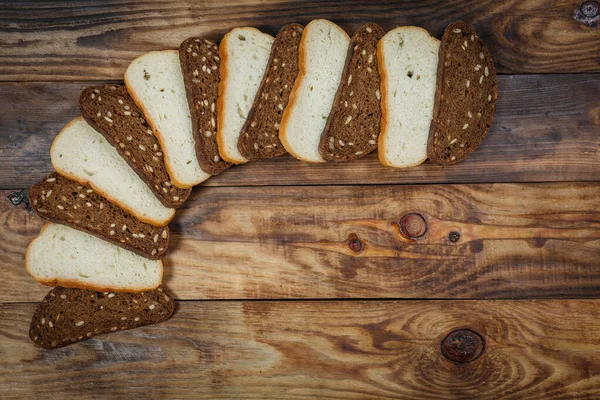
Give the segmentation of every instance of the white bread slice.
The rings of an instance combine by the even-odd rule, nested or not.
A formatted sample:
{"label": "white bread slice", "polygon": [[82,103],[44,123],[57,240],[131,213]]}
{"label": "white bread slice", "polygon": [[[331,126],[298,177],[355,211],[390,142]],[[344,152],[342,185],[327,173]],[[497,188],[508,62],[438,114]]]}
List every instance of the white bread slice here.
{"label": "white bread slice", "polygon": [[319,152],[320,139],[332,108],[333,103],[343,72],[350,42],[350,38],[343,29],[328,20],[316,19],[309,23],[304,30],[299,49],[299,72],[290,95],[290,99],[282,117],[279,134],[280,140],[288,152],[293,156],[301,160],[311,162],[325,162]]}
{"label": "white bread slice", "polygon": [[127,89],[131,96],[142,112],[155,133],[161,145],[164,155],[165,165],[174,185],[183,189],[189,188],[206,180],[211,176],[201,169],[196,156],[194,135],[192,126],[192,122],[177,50],[167,50],[147,53],[135,59],[127,68],[124,78]]}
{"label": "white bread slice", "polygon": [[175,210],[164,206],[141,179],[118,153],[116,149],[99,133],[92,128],[82,117],[78,117],[65,126],[54,140],[50,150],[52,164],[58,173],[82,184],[89,184],[92,188],[112,202],[144,222],[157,226],[166,225],[174,216]]}
{"label": "white bread slice", "polygon": [[27,270],[33,278],[43,284],[51,286],[59,285],[65,287],[73,287],[101,291],[117,291],[138,292],[157,288],[162,281],[163,267],[161,260],[150,260],[91,235],[60,224],[48,223],[42,229],[39,235],[30,244],[27,249],[25,264]]}
{"label": "white bread slice", "polygon": [[388,32],[378,43],[378,62],[381,79],[381,100],[382,118],[381,131],[378,142],[378,151],[380,162],[384,165],[394,167],[407,167],[421,164],[427,157],[427,143],[434,105],[437,75],[438,56],[440,41],[433,37],[424,29],[417,27],[401,27]]}
{"label": "white bread slice", "polygon": [[246,27],[234,29],[225,35],[220,44],[219,51],[221,60],[220,65],[221,80],[219,84],[217,140],[220,155],[226,161],[237,164],[242,164],[248,161],[239,151],[237,146],[240,134],[266,70],[274,38],[254,28]]}

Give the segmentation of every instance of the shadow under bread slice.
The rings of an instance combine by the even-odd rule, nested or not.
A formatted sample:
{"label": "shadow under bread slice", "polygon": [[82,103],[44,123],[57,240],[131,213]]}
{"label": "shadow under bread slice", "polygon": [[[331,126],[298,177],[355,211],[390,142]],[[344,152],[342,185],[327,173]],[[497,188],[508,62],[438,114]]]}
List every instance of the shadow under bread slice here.
{"label": "shadow under bread slice", "polygon": [[279,32],[274,41],[265,74],[238,140],[238,151],[249,160],[259,160],[284,155],[286,151],[279,139],[279,128],[284,110],[287,106],[291,92],[299,70],[299,47],[303,30],[302,24],[290,24],[283,27]]}
{"label": "shadow under bread slice", "polygon": [[377,47],[379,40],[384,36],[384,31],[377,24],[371,23],[359,28],[354,34],[351,39],[345,66],[341,81],[333,103],[333,107],[320,140],[319,151],[325,161],[349,161],[365,156],[376,149],[381,127],[381,118],[382,114],[380,102],[381,98],[380,86],[381,80],[378,66]]}
{"label": "shadow under bread slice", "polygon": [[174,310],[174,300],[160,287],[154,290],[136,293],[125,293],[102,292],[57,286],[50,291],[36,309],[32,318],[29,333],[30,339],[37,345],[46,349],[58,348],[103,334],[140,327],[165,321],[171,316]]}
{"label": "shadow under bread slice", "polygon": [[84,118],[91,126],[105,137],[110,144],[114,146],[123,158],[147,185],[164,206],[171,208],[178,208],[185,202],[191,191],[190,189],[181,189],[174,186],[165,165],[163,151],[157,138],[142,113],[128,93],[124,85],[107,84],[99,87],[89,87],[83,90],[80,96],[79,103],[80,110]]}
{"label": "shadow under bread slice", "polygon": [[52,173],[29,189],[29,196],[31,204],[36,213],[45,219],[55,222],[65,224],[71,227],[88,233],[131,251],[143,257],[155,260],[163,258],[167,251],[169,240],[169,227],[158,227],[145,223],[113,204],[90,187],[64,177],[56,173]]}
{"label": "shadow under bread slice", "polygon": [[232,164],[224,160],[220,156],[216,138],[218,115],[217,105],[220,76],[219,65],[220,65],[219,50],[217,44],[209,40],[193,37],[182,42],[179,48],[179,58],[192,120],[192,126],[194,134],[196,155],[201,169],[208,174],[216,175],[229,168]]}
{"label": "shadow under bread slice", "polygon": [[489,49],[481,40],[472,26],[462,21],[456,21],[446,28],[441,41],[440,54],[437,72],[437,83],[433,116],[428,140],[427,155],[432,162],[442,165],[448,165],[460,162],[477,149],[486,136],[493,121],[498,93],[497,77]]}

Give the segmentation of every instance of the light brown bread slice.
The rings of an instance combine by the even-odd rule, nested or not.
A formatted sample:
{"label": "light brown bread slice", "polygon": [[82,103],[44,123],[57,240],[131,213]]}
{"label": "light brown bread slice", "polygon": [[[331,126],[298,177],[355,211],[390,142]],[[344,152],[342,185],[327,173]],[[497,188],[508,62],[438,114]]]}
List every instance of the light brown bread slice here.
{"label": "light brown bread slice", "polygon": [[461,21],[456,21],[448,26],[442,38],[440,50],[440,59],[437,71],[437,85],[435,97],[435,106],[428,140],[427,155],[432,162],[442,165],[448,165],[460,162],[477,149],[486,136],[494,117],[498,92],[498,87],[495,69],[489,50],[479,37],[473,26]]}
{"label": "light brown bread slice", "polygon": [[201,168],[205,172],[211,175],[216,175],[229,168],[232,164],[224,160],[220,156],[216,137],[218,116],[217,102],[218,98],[218,87],[220,80],[219,67],[220,63],[219,50],[217,44],[209,40],[193,37],[182,42],[179,49],[179,57],[191,116],[195,142],[196,155]]}
{"label": "light brown bread slice", "polygon": [[287,106],[290,94],[299,70],[299,46],[303,29],[302,25],[296,24],[290,24],[283,27],[276,37],[272,47],[268,65],[263,79],[238,140],[238,149],[241,155],[249,160],[256,160],[265,159],[282,155],[286,153],[285,149],[279,139],[279,128],[284,110]]}
{"label": "light brown bread slice", "polygon": [[384,34],[383,30],[376,24],[370,23],[359,28],[354,34],[351,39],[345,66],[341,81],[333,103],[333,107],[320,140],[319,151],[325,161],[348,161],[360,158],[376,149],[381,125],[380,86],[381,81],[378,68],[377,45]]}
{"label": "light brown bread slice", "polygon": [[37,345],[43,348],[50,349],[61,347],[107,333],[125,330],[162,322],[168,319],[174,311],[174,300],[160,288],[150,291],[135,293],[100,292],[57,286],[50,291],[38,306],[32,318],[29,333],[30,339]]}

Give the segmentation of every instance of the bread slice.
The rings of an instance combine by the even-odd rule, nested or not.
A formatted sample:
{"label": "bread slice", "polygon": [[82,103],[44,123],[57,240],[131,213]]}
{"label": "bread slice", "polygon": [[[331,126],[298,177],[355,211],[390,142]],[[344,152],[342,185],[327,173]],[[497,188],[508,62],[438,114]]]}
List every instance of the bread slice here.
{"label": "bread slice", "polygon": [[42,229],[40,233],[28,246],[25,258],[25,266],[30,275],[40,283],[51,286],[56,285],[101,291],[138,292],[157,288],[161,283],[163,272],[163,266],[161,260],[149,260],[84,232],[60,224],[48,223]]}
{"label": "bread slice", "polygon": [[164,257],[168,246],[169,238],[169,227],[158,227],[142,222],[110,202],[104,197],[97,193],[90,187],[64,177],[56,173],[52,173],[40,182],[29,189],[29,195],[30,203],[35,212],[42,217],[51,221],[68,225],[74,228],[88,233],[117,245],[149,259],[159,259]]}
{"label": "bread slice", "polygon": [[292,88],[299,70],[298,59],[299,46],[303,30],[302,24],[290,24],[283,27],[276,37],[272,47],[267,69],[239,138],[238,143],[238,149],[241,155],[249,160],[260,160],[282,155],[286,153],[285,149],[279,139],[279,129],[283,112],[287,106]]}
{"label": "bread slice", "polygon": [[83,117],[91,126],[104,136],[107,141],[116,148],[119,153],[146,184],[154,194],[167,208],[178,208],[185,202],[190,193],[191,189],[180,189],[173,185],[165,165],[162,149],[158,140],[139,109],[131,98],[123,85],[110,84],[102,86],[85,88],[80,95],[79,106]]}
{"label": "bread slice", "polygon": [[168,319],[174,311],[174,300],[160,288],[150,291],[135,293],[107,293],[58,286],[52,289],[38,306],[35,311],[30,325],[29,336],[34,343],[42,348],[51,349],[61,347],[103,334],[159,323]]}
{"label": "bread slice", "polygon": [[379,160],[384,165],[394,167],[408,167],[420,164],[427,159],[427,142],[434,104],[437,65],[438,61],[439,41],[430,35],[426,30],[416,27],[401,27],[388,32],[380,41],[378,47],[379,66],[382,79],[381,85],[382,127],[378,145]]}
{"label": "bread slice", "polygon": [[83,118],[79,117],[69,123],[55,138],[50,151],[52,163],[57,172],[84,185],[88,184],[98,193],[144,222],[158,226],[164,226],[174,217],[175,210],[164,206],[115,149],[103,136],[86,123]]}
{"label": "bread slice", "polygon": [[127,68],[124,79],[128,91],[138,106],[143,112],[159,141],[163,150],[165,163],[173,184],[180,188],[189,188],[208,179],[211,176],[201,169],[196,156],[194,135],[184,82],[179,61],[179,52],[175,50],[167,50],[147,53],[135,59]]}
{"label": "bread slice", "polygon": [[232,164],[220,158],[216,137],[218,116],[217,104],[220,76],[219,67],[220,63],[219,50],[217,44],[209,40],[191,37],[182,42],[179,49],[179,57],[187,95],[188,103],[192,119],[192,124],[195,142],[195,149],[198,162],[202,170],[211,175],[216,175],[229,168]]}
{"label": "bread slice", "polygon": [[289,103],[284,112],[279,134],[281,142],[291,155],[301,160],[311,162],[325,162],[319,152],[319,143],[332,107],[345,65],[350,39],[346,33],[337,25],[329,21],[321,19],[317,19],[310,22],[304,30],[299,48],[299,73],[291,93]]}
{"label": "bread slice", "polygon": [[323,159],[327,161],[349,161],[362,157],[376,149],[381,124],[380,89],[380,77],[378,68],[377,45],[385,33],[378,24],[370,23],[359,28],[352,37],[350,44],[343,74],[333,104],[333,108],[330,114],[320,140],[319,151]]}
{"label": "bread slice", "polygon": [[221,79],[219,86],[217,138],[219,150],[222,158],[229,162],[240,164],[247,162],[246,158],[241,155],[237,146],[239,137],[265,72],[274,38],[254,28],[244,27],[246,28],[236,28],[225,35],[221,42],[219,50],[221,61],[220,67]]}
{"label": "bread slice", "polygon": [[440,60],[437,71],[437,87],[435,95],[436,100],[429,135],[427,153],[430,160],[435,164],[448,165],[460,162],[477,149],[487,135],[495,114],[498,86],[496,74],[490,51],[481,40],[472,26],[462,21],[456,21],[447,27],[442,38],[440,52]]}

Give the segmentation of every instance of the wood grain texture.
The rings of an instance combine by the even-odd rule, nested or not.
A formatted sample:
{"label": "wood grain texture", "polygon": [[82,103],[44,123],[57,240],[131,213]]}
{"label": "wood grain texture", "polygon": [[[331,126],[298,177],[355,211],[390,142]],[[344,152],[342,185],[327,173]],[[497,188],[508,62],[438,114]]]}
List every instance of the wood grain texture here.
{"label": "wood grain texture", "polygon": [[[444,168],[427,162],[417,167],[402,169],[382,167],[375,153],[362,159],[347,163],[307,164],[286,156],[232,168],[224,173],[205,182],[206,186],[366,184],[404,183],[481,182],[596,181],[600,174],[600,75],[556,75],[500,76],[500,93],[496,118],[489,134],[482,146],[463,163]],[[0,116],[0,189],[20,188],[34,184],[51,170],[49,150],[53,138],[68,121],[78,115],[77,100],[81,89],[93,82],[47,83],[0,83],[0,109],[6,110]]]}
{"label": "wood grain texture", "polygon": [[[0,395],[3,399],[26,398],[130,399],[134,398],[251,399],[592,399],[600,397],[600,300],[545,301],[457,301],[235,302],[181,302],[175,315],[166,323],[104,336],[57,350],[39,350],[28,340],[27,331],[34,304],[0,305],[0,348],[3,361],[0,365]],[[452,330],[467,327],[479,333],[485,338],[486,348],[479,358],[467,364],[455,364],[442,357],[439,343]]]}
{"label": "wood grain texture", "polygon": [[284,24],[297,22],[304,24],[315,18],[328,18],[339,24],[349,33],[365,23],[376,22],[386,30],[405,25],[417,25],[427,29],[438,38],[449,23],[460,18],[474,24],[491,51],[499,73],[600,72],[600,29],[588,26],[572,17],[580,1],[564,0],[536,0],[478,1],[454,0],[450,2],[398,0],[345,1],[327,0],[296,1],[228,0],[190,3],[182,0],[154,0],[119,2],[78,2],[56,1],[0,2],[0,80],[13,81],[121,79],[128,63],[139,55],[152,50],[176,49],[186,37],[200,36],[219,41],[226,32],[237,26],[254,26],[274,36]]}
{"label": "wood grain texture", "polygon": [[[491,184],[469,185],[293,187],[197,188],[170,225],[171,233],[170,253],[166,256],[164,282],[178,299],[401,298],[481,298],[587,297],[600,295],[600,183],[558,183],[554,184]],[[13,207],[4,196],[1,202],[0,252],[4,255],[0,261],[0,278],[5,284],[0,301],[39,301],[47,290],[28,276],[22,264],[27,244],[38,232],[43,223],[39,217],[27,213],[24,206]],[[424,237],[413,242],[401,236],[397,223],[404,214],[419,212],[428,222],[428,231]],[[460,238],[455,244],[448,239],[450,232],[459,232]],[[356,237],[362,246],[357,250],[348,242]]]}

